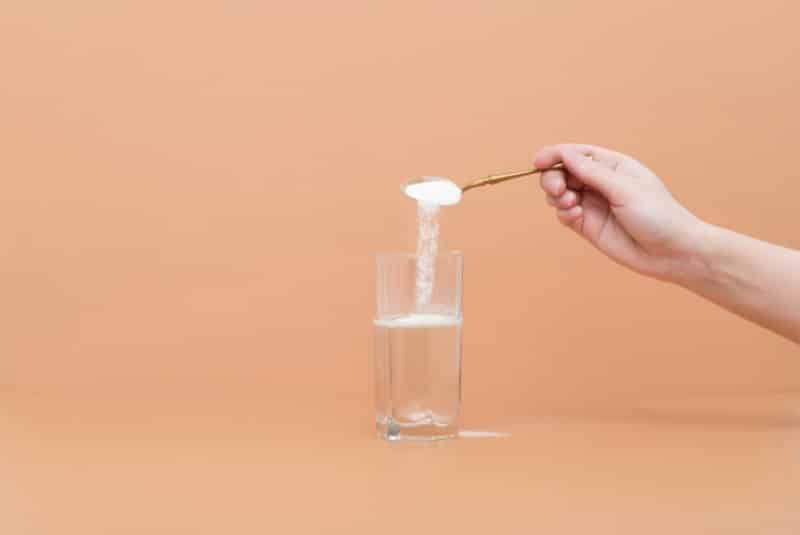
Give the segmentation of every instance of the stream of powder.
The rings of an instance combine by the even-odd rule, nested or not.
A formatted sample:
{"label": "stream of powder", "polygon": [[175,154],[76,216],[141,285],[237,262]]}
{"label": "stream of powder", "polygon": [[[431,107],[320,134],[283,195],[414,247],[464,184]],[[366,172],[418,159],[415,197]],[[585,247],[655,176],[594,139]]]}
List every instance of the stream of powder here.
{"label": "stream of powder", "polygon": [[438,217],[440,205],[418,201],[417,209],[418,213],[418,234],[417,238],[415,292],[416,306],[419,311],[430,303],[433,291],[436,257],[438,250],[438,244],[439,226]]}

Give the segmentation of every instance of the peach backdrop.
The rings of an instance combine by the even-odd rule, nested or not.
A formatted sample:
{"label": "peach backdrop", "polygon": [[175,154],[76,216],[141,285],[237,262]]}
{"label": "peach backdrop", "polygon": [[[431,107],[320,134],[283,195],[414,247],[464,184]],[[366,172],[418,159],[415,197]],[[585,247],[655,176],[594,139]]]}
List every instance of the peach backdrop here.
{"label": "peach backdrop", "polygon": [[[526,166],[539,146],[568,139],[603,144],[638,156],[663,176],[679,198],[705,218],[761,237],[800,248],[797,215],[800,175],[793,165],[800,137],[798,7],[788,1],[766,0],[758,3],[637,1],[382,2],[349,0],[334,2],[107,2],[78,0],[8,3],[0,20],[0,181],[0,377],[5,391],[170,392],[241,389],[315,405],[339,396],[370,404],[371,317],[373,310],[373,251],[412,247],[414,207],[397,192],[402,180],[422,173],[464,178]],[[464,374],[465,412],[490,414],[516,406],[522,413],[553,404],[583,405],[689,393],[777,392],[800,388],[798,348],[672,287],[637,278],[610,263],[559,226],[531,180],[471,193],[462,205],[445,211],[443,245],[466,252]]]}
{"label": "peach backdrop", "polygon": [[0,532],[7,535],[186,533],[532,533],[794,535],[798,532],[800,359],[797,347],[675,288],[642,279],[610,263],[558,225],[532,180],[475,192],[443,215],[443,246],[465,251],[464,427],[508,433],[511,437],[393,445],[374,439],[371,388],[373,251],[412,248],[415,208],[398,192],[401,181],[421,173],[466,178],[526,166],[540,145],[569,139],[604,144],[636,155],[662,175],[680,199],[706,219],[799,248],[797,145],[800,139],[799,4],[785,1],[725,2],[528,0],[443,2],[342,0],[334,2],[30,0],[4,3],[0,12]]}

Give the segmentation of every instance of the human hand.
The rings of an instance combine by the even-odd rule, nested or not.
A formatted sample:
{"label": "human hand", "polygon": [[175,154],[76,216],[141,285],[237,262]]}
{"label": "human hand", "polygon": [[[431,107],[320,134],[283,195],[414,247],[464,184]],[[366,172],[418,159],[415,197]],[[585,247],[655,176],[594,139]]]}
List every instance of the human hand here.
{"label": "human hand", "polygon": [[556,208],[556,215],[563,224],[576,232],[613,260],[644,275],[679,283],[691,274],[697,262],[697,252],[701,245],[705,224],[686,209],[673,197],[658,176],[645,166],[629,156],[596,146],[575,144],[561,144],[541,149],[533,162],[538,169],[546,169],[563,162],[563,168],[544,171],[541,176],[541,186],[545,193],[547,202]]}

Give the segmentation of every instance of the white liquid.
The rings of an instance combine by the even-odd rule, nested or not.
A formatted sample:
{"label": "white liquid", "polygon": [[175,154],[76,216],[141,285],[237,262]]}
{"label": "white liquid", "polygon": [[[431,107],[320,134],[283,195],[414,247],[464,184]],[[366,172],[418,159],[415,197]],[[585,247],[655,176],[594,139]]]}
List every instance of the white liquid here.
{"label": "white liquid", "polygon": [[460,404],[461,332],[462,320],[458,317],[428,314],[414,314],[390,319],[375,320],[375,356],[377,422],[380,433],[391,439],[401,437],[427,439],[456,435]]}

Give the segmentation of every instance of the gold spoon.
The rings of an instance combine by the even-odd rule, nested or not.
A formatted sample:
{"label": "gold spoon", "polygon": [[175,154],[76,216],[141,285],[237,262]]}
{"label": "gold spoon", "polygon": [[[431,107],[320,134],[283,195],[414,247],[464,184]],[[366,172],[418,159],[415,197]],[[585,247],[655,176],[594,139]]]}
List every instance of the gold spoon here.
{"label": "gold spoon", "polygon": [[[532,175],[553,169],[560,169],[564,167],[561,162],[545,169],[534,167],[525,170],[486,176],[472,181],[461,187],[450,179],[432,176],[425,176],[409,180],[400,189],[408,196],[419,201],[431,201],[435,204],[446,205],[456,204],[461,201],[461,195],[466,191],[483,186],[487,186],[526,176]],[[424,183],[435,183],[442,184],[447,191],[440,190],[434,194],[434,200],[418,191],[412,192],[419,185]]]}
{"label": "gold spoon", "polygon": [[[450,205],[460,202],[461,194],[471,189],[483,186],[496,184],[502,182],[539,173],[551,169],[558,169],[563,167],[563,163],[558,163],[546,169],[540,169],[535,167],[520,171],[491,175],[486,176],[472,181],[462,187],[450,180],[445,178],[427,176],[410,180],[401,187],[402,191],[407,195],[418,200],[426,200],[434,202],[435,204]],[[415,193],[411,191],[416,186],[424,183],[437,183],[445,185],[449,192],[445,194],[445,198],[434,199],[426,198],[418,192]]]}
{"label": "gold spoon", "polygon": [[563,164],[558,163],[547,169],[539,169],[535,167],[529,169],[513,172],[491,175],[477,179],[461,187],[462,192],[465,192],[471,189],[488,185],[492,185],[517,178],[531,175],[551,169],[557,169],[563,167]]}

